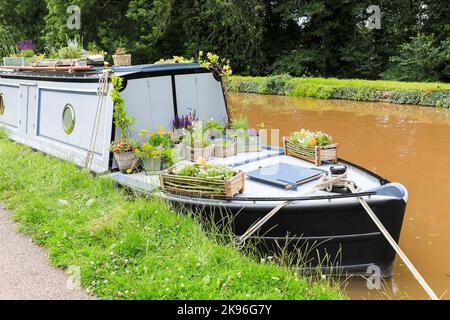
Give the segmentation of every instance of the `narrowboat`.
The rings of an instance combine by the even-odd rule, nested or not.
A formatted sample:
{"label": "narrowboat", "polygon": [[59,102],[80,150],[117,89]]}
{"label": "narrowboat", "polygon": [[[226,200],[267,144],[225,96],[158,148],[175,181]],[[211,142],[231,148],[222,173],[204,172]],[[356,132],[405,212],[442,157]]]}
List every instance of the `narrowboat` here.
{"label": "narrowboat", "polygon": [[[90,157],[89,169],[97,173],[108,173],[119,184],[144,192],[157,194],[177,206],[188,208],[214,222],[225,236],[230,230],[238,240],[256,223],[281,204],[286,203],[275,215],[247,238],[246,243],[254,244],[264,256],[276,258],[287,253],[294,263],[301,261],[302,271],[319,269],[330,274],[371,274],[374,266],[379,268],[382,276],[391,277],[396,254],[358,201],[364,199],[394,239],[399,242],[409,192],[400,184],[391,182],[357,165],[341,159],[336,163],[315,164],[286,154],[277,144],[264,146],[263,151],[242,153],[228,158],[212,158],[210,162],[225,164],[245,173],[245,190],[233,197],[220,199],[163,192],[158,176],[137,172],[126,174],[119,172],[109,145],[121,135],[113,120],[114,104],[110,96],[112,74],[125,79],[122,93],[128,112],[136,121],[130,135],[136,139],[142,130],[155,130],[159,127],[171,129],[174,118],[194,112],[200,120],[215,120],[226,125],[230,120],[223,85],[217,74],[196,64],[160,64],[112,68],[106,71],[102,68],[71,68],[67,70],[7,69],[0,69],[0,123],[14,140],[51,155],[85,167]],[[300,169],[330,174],[334,170],[343,171],[358,186],[358,193],[336,188],[320,190],[305,196],[305,192],[313,188],[319,182],[313,179],[297,185],[295,179]],[[290,189],[276,181],[294,181]],[[274,171],[265,178],[259,176],[263,170]]]}

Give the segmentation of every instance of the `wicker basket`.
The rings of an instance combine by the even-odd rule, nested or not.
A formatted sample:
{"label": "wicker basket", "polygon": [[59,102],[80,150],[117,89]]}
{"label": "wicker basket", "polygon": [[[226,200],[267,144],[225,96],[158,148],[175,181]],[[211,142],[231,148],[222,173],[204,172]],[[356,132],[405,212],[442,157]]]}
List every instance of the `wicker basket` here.
{"label": "wicker basket", "polygon": [[331,161],[333,163],[337,163],[338,159],[338,154],[339,144],[333,144],[325,146],[307,147],[299,144],[293,143],[287,138],[282,139],[284,142],[285,154],[293,156],[313,163],[317,166],[320,166],[323,162],[327,161]]}
{"label": "wicker basket", "polygon": [[188,196],[201,197],[224,198],[231,198],[239,193],[243,193],[245,189],[245,174],[241,171],[236,172],[234,177],[223,180],[215,180],[200,178],[180,176],[172,174],[176,167],[175,166],[163,171],[160,175],[160,182],[163,191],[168,193],[177,194]]}
{"label": "wicker basket", "polygon": [[188,146],[186,147],[187,159],[195,162],[199,160],[201,158],[203,158],[207,160],[211,159],[214,155],[214,145],[212,145],[202,148],[193,148]]}
{"label": "wicker basket", "polygon": [[125,54],[123,55],[113,55],[113,58],[115,66],[130,66],[132,57],[131,54]]}

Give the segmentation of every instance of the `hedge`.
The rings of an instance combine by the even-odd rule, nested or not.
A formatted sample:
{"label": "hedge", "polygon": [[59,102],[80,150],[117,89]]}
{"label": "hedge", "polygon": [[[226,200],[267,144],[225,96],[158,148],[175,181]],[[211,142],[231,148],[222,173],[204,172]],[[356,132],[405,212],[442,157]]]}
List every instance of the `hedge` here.
{"label": "hedge", "polygon": [[[268,77],[244,77],[234,76],[229,81],[229,91],[234,92],[285,95],[297,97],[309,97],[321,99],[341,99],[361,101],[370,101],[374,102],[379,101],[400,104],[410,104],[435,107],[439,107],[450,108],[450,86],[447,91],[448,84],[435,84],[423,83],[423,89],[420,89],[420,84],[412,83],[411,84],[398,82],[398,87],[392,82],[361,80],[358,85],[356,80],[340,80],[334,79],[330,80],[317,78],[293,78],[288,75],[278,75]],[[339,81],[342,81],[342,85],[339,85]],[[350,81],[353,85],[347,85]],[[329,86],[327,82],[333,83]]]}

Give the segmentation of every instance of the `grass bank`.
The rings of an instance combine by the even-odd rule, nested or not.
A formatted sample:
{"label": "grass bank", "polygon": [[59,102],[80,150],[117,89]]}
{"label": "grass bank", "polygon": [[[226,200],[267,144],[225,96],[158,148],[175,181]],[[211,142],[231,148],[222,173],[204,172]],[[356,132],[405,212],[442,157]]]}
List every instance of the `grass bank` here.
{"label": "grass bank", "polygon": [[233,248],[208,237],[193,217],[178,214],[160,200],[133,196],[118,188],[108,177],[94,177],[71,164],[50,157],[9,141],[0,130],[0,201],[9,209],[13,210],[21,231],[28,235],[47,250],[52,264],[63,269],[73,266],[81,266],[82,286],[97,296],[107,299],[338,299],[345,298],[336,286],[327,280],[313,280],[298,276],[293,270],[268,263],[260,263],[241,254]]}
{"label": "grass bank", "polygon": [[239,92],[282,95],[302,97],[309,97],[323,99],[342,99],[362,101],[381,101],[399,104],[412,104],[425,106],[450,108],[450,84],[444,83],[422,83],[390,81],[377,81],[352,79],[316,78],[294,78],[284,75],[279,76],[263,77],[245,77],[235,76],[230,79],[229,87],[230,91]]}

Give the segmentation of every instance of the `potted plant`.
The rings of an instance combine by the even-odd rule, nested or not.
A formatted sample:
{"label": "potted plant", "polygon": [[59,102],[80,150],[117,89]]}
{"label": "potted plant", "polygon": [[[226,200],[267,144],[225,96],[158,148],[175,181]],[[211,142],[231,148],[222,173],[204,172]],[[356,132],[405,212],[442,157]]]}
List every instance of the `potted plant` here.
{"label": "potted plant", "polygon": [[37,61],[37,58],[34,51],[34,46],[32,40],[25,40],[20,42],[13,48],[12,48],[10,56],[3,59],[5,66],[15,66],[22,67],[31,65]]}
{"label": "potted plant", "polygon": [[215,157],[221,158],[225,158],[235,156],[237,153],[237,146],[236,142],[231,141],[227,140],[222,140],[214,143],[215,148],[214,153]]}
{"label": "potted plant", "polygon": [[205,132],[207,136],[208,139],[212,142],[213,142],[218,139],[223,137],[225,129],[225,127],[218,122],[213,120],[211,120],[206,123],[205,128]]}
{"label": "potted plant", "polygon": [[[236,141],[238,153],[251,152],[258,152],[262,151],[263,147],[263,139],[260,131],[253,128],[249,128],[248,121],[246,117],[241,117],[234,120],[231,124],[230,129],[227,133]],[[261,129],[265,126],[262,124],[258,126]]]}
{"label": "potted plant", "polygon": [[191,128],[189,133],[185,140],[186,147],[187,153],[187,158],[190,160],[195,162],[201,158],[209,159],[214,156],[214,144],[213,146],[204,133],[203,126],[201,122],[195,122]]}
{"label": "potted plant", "polygon": [[172,156],[172,149],[167,149],[162,146],[153,146],[149,143],[144,143],[136,151],[137,156],[141,159],[143,168],[146,172],[151,173],[159,172],[168,168],[173,164]]}
{"label": "potted plant", "polygon": [[142,130],[140,134],[142,141],[141,147],[136,150],[137,156],[141,159],[144,169],[148,172],[157,172],[169,168],[173,163],[173,143],[170,131],[166,132],[160,127],[157,133],[150,133],[146,138],[147,130]]}
{"label": "potted plant", "polygon": [[339,145],[332,142],[332,137],[327,134],[320,131],[315,132],[302,129],[302,131],[294,132],[288,137],[283,138],[285,150],[285,154],[289,155],[312,162],[317,166],[321,165],[325,161],[330,161],[337,164],[338,158],[338,149]]}
{"label": "potted plant", "polygon": [[185,138],[188,134],[188,131],[185,129],[176,129],[172,132],[172,136],[171,136],[173,144],[173,158],[174,162],[179,162],[184,160],[187,158],[187,154],[186,147],[183,142]]}
{"label": "potted plant", "polygon": [[125,138],[120,138],[112,143],[111,147],[111,151],[113,152],[118,165],[119,169],[122,173],[129,173],[128,171],[135,165],[136,161],[136,151],[135,153],[136,148],[135,144],[129,140]]}
{"label": "potted plant", "polygon": [[115,53],[113,56],[114,64],[117,66],[130,66],[132,57],[131,54],[128,54],[126,49],[121,47],[117,48]]}
{"label": "potted plant", "polygon": [[121,130],[121,138],[113,142],[111,147],[114,152],[114,155],[120,170],[124,173],[131,173],[138,160],[135,153],[136,145],[134,141],[129,138],[129,128],[135,121],[135,119],[129,116],[126,110],[126,106],[125,101],[120,92],[123,88],[123,78],[113,75],[111,80],[113,87],[111,93],[111,97],[114,104],[114,110],[113,114],[114,124]]}
{"label": "potted plant", "polygon": [[173,121],[173,125],[172,140],[174,144],[174,152],[173,150],[174,161],[177,162],[187,159],[187,149],[184,143],[185,139],[189,134],[189,133],[192,128],[194,122],[198,121],[198,119],[195,111],[191,112],[187,115],[176,116]]}

